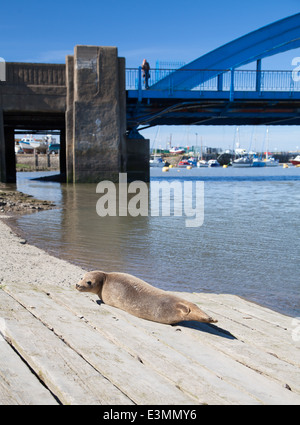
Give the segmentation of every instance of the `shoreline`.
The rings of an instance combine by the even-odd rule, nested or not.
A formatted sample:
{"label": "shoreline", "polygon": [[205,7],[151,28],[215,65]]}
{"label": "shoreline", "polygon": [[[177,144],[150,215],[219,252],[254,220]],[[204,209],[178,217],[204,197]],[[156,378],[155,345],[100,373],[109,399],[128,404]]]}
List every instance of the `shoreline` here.
{"label": "shoreline", "polygon": [[10,214],[8,215],[13,216],[34,213],[34,212],[47,210],[55,208],[56,206],[53,202],[45,200],[40,200],[35,198],[31,195],[25,194],[21,192],[16,189],[13,189],[8,185],[0,183],[0,216]]}
{"label": "shoreline", "polygon": [[0,274],[0,285],[14,285],[17,289],[18,285],[46,285],[64,286],[69,287],[76,284],[86,270],[67,261],[54,256],[38,247],[27,243],[27,240],[6,222],[11,216],[4,215],[0,215],[0,261],[1,265]]}
{"label": "shoreline", "polygon": [[0,222],[0,261],[2,266],[0,272],[0,357],[5,359],[4,363],[0,361],[0,404],[80,404],[134,405],[267,404],[300,404],[300,387],[297,379],[298,361],[298,339],[293,339],[293,323],[289,317],[230,294],[221,294],[173,292],[189,301],[196,303],[219,321],[216,325],[194,322],[179,323],[171,326],[140,319],[123,311],[99,302],[93,294],[82,294],[75,290],[75,285],[82,277],[85,270],[27,243],[13,232],[2,215]]}
{"label": "shoreline", "polygon": [[[2,240],[0,240],[0,260],[1,264],[5,264],[4,247],[9,247],[9,243],[14,242],[14,248],[8,252],[9,259],[12,251],[16,257],[18,264],[22,263],[23,252],[20,252],[24,249],[21,247],[25,245],[33,251],[29,254],[37,257],[37,268],[41,262],[43,265],[40,270],[42,274],[50,272],[50,268],[52,271],[52,262],[56,272],[61,270],[61,280],[60,278],[56,281],[63,284],[62,286],[72,287],[81,279],[82,275],[91,270],[84,268],[70,260],[62,259],[56,255],[27,241],[25,233],[20,232],[20,230],[10,222],[12,215],[0,216],[0,233],[2,237],[9,232],[10,236],[2,246]],[[231,295],[252,304],[256,306],[286,317],[292,320],[294,316],[281,312],[253,300],[247,298],[241,295],[231,294],[229,293],[225,295]],[[63,276],[65,272],[70,272],[72,276],[77,276],[74,281],[68,284]],[[29,279],[27,275],[28,280],[28,284],[35,284],[40,281],[34,277]],[[3,275],[4,267],[2,266],[0,273],[0,287],[4,280]],[[213,292],[205,292],[202,294],[216,294]],[[23,274],[20,282],[24,285]],[[11,263],[8,264],[8,269],[11,270]],[[30,266],[28,272],[32,273],[32,269]],[[21,251],[17,253],[15,252],[20,250],[15,247],[20,247]],[[180,293],[180,291],[167,291],[170,292],[176,292]],[[50,279],[51,284],[56,284]],[[49,281],[43,283],[48,285]],[[6,229],[3,233],[4,225]]]}
{"label": "shoreline", "polygon": [[[25,215],[58,208],[53,202],[45,200],[39,200],[31,195],[24,194],[16,189],[13,189],[8,185],[0,183],[0,224],[2,220],[13,234],[21,240],[20,244],[28,245],[26,233],[19,228],[14,221],[15,218]],[[283,315],[292,319],[295,315],[291,314],[276,308],[268,303],[262,304],[258,301],[239,294],[233,294],[228,291],[228,294],[236,296],[250,303],[252,303],[258,306]],[[29,245],[41,251],[45,256],[49,256],[56,259],[61,260],[60,254],[47,250],[47,247],[40,247],[37,243],[36,245],[32,240]],[[70,259],[64,259],[63,261],[72,266],[81,270],[81,273],[89,271],[93,269],[89,268],[84,268],[77,262]],[[2,208],[1,203],[2,198],[6,202],[6,206]],[[4,265],[3,255],[0,255],[0,259]],[[1,273],[0,275],[0,285],[1,283]],[[214,293],[213,291],[206,293]]]}

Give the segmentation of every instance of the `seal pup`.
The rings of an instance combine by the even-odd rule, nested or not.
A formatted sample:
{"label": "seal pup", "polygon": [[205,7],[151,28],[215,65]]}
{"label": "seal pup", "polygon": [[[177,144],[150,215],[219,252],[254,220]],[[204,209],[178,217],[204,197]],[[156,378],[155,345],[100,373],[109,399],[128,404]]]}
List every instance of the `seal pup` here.
{"label": "seal pup", "polygon": [[208,323],[216,323],[217,321],[205,313],[195,304],[180,298],[166,291],[154,287],[142,280],[132,275],[118,272],[106,273],[102,271],[92,271],[85,274],[82,280],[76,284],[76,289],[81,292],[89,292],[97,294],[104,303],[123,310],[135,316],[148,320],[165,324],[174,324],[183,321],[196,321]]}

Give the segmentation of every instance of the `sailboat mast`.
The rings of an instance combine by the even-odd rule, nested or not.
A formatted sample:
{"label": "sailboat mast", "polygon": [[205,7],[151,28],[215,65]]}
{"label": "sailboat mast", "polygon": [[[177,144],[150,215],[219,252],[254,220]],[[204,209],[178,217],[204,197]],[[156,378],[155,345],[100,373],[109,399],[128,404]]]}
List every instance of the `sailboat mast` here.
{"label": "sailboat mast", "polygon": [[266,133],[267,131],[266,144],[266,161],[268,160],[268,156],[269,144],[269,128],[267,128]]}

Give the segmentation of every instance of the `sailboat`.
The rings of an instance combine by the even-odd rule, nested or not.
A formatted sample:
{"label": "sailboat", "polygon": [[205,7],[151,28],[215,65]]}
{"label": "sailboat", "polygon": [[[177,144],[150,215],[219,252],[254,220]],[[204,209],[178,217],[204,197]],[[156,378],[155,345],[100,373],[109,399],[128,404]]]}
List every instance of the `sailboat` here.
{"label": "sailboat", "polygon": [[267,152],[266,156],[265,165],[268,167],[278,166],[279,164],[279,160],[272,157],[269,158]]}
{"label": "sailboat", "polygon": [[269,130],[267,127],[266,133],[267,137],[265,138],[267,139],[266,146],[266,152],[265,165],[268,167],[278,166],[279,164],[279,160],[276,160],[275,158],[267,156],[269,155],[268,148],[269,150]]}
{"label": "sailboat", "polygon": [[247,167],[251,167],[253,162],[246,153],[245,155],[241,156],[241,157],[236,159],[232,162],[232,166],[234,167],[238,167],[242,168]]}
{"label": "sailboat", "polygon": [[232,166],[242,168],[247,167],[251,167],[253,162],[251,158],[249,156],[245,148],[240,148],[239,129],[237,126],[236,132],[237,138],[236,147],[234,150],[236,158],[232,162]]}
{"label": "sailboat", "polygon": [[264,167],[266,166],[266,162],[260,158],[255,155],[257,154],[253,155],[253,159],[252,166],[255,167]]}
{"label": "sailboat", "polygon": [[209,165],[207,161],[203,159],[203,151],[202,136],[201,137],[201,155],[200,159],[197,162],[197,166],[198,168],[203,167],[208,167]]}
{"label": "sailboat", "polygon": [[150,158],[149,163],[150,167],[162,167],[166,164],[165,163],[161,157],[162,156],[158,156],[152,155]]}
{"label": "sailboat", "polygon": [[[155,137],[153,141],[152,147],[151,151],[152,150],[153,154],[150,155],[149,166],[152,167],[160,167],[162,168],[165,164],[160,154],[157,153],[157,149],[153,149],[154,144],[156,143],[156,140],[160,130],[160,126],[158,126],[157,129]],[[153,151],[154,150],[154,153]]]}

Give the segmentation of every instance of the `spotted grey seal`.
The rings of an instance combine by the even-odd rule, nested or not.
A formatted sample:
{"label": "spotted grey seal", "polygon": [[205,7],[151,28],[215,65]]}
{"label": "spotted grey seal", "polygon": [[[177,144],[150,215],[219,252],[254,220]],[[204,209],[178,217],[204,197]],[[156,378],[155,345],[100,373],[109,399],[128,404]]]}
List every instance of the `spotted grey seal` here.
{"label": "spotted grey seal", "polygon": [[196,305],[192,303],[163,290],[154,287],[142,280],[132,275],[118,272],[106,273],[102,271],[92,271],[85,274],[82,280],[76,284],[76,289],[82,292],[89,292],[97,294],[104,303],[123,310],[135,316],[148,320],[165,324],[174,324],[183,321],[196,321],[208,323],[218,322],[205,313]]}

